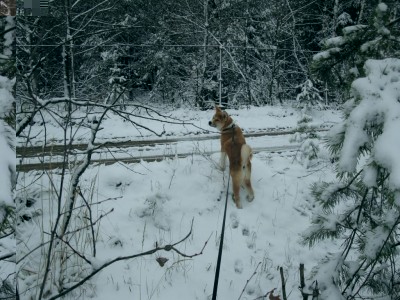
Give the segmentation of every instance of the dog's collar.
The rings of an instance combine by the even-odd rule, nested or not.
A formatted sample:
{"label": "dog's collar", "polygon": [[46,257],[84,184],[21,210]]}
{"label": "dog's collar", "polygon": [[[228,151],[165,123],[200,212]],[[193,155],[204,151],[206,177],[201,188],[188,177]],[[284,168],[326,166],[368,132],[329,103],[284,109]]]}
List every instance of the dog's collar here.
{"label": "dog's collar", "polygon": [[222,132],[228,131],[228,130],[236,128],[235,127],[235,123],[232,122],[229,126],[223,129]]}

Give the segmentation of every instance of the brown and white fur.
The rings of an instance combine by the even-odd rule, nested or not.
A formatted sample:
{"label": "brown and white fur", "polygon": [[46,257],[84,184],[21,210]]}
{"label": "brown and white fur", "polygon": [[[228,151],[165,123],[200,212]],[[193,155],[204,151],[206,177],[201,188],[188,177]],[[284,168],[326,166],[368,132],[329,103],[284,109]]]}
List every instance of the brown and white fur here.
{"label": "brown and white fur", "polygon": [[218,129],[221,133],[220,142],[221,140],[221,153],[220,166],[222,170],[225,170],[226,164],[226,156],[228,156],[230,173],[232,179],[234,200],[237,208],[242,208],[240,201],[240,188],[243,184],[247,191],[247,199],[250,203],[254,198],[254,194],[251,183],[251,167],[252,149],[246,143],[242,131],[239,126],[237,126],[227,112],[223,111],[217,106],[215,106],[216,111],[212,119],[209,123],[209,125]]}

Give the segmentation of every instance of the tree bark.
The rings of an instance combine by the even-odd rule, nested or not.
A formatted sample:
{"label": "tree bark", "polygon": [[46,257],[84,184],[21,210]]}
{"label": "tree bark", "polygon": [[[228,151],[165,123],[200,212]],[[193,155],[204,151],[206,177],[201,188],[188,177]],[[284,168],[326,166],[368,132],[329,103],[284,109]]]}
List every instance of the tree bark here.
{"label": "tree bark", "polygon": [[203,53],[202,70],[200,76],[201,76],[200,89],[199,93],[198,94],[198,98],[196,102],[199,107],[204,107],[205,103],[204,99],[205,93],[204,83],[205,81],[208,64],[208,50],[209,36],[209,32],[208,5],[208,0],[204,0],[204,17],[205,21],[204,26],[203,49]]}

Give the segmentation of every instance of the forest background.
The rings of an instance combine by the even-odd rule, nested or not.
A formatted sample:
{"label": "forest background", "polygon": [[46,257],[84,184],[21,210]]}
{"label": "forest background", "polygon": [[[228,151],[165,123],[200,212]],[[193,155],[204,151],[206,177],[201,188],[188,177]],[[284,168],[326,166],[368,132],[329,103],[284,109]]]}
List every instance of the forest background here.
{"label": "forest background", "polygon": [[[275,104],[293,100],[305,88],[324,98],[327,103],[340,103],[345,99],[349,84],[348,71],[358,62],[351,60],[343,64],[337,62],[331,65],[330,71],[312,77],[312,57],[324,47],[322,41],[342,34],[342,27],[360,24],[371,24],[378,1],[349,0],[345,1],[304,1],[300,0],[258,1],[122,1],[52,1],[49,10],[49,16],[37,17],[18,16],[17,29],[17,69],[8,71],[20,75],[17,88],[21,99],[29,95],[30,91],[44,98],[64,96],[70,94],[77,99],[103,102],[108,90],[125,91],[122,101],[134,100],[140,93],[150,93],[152,99],[175,105],[185,104],[205,108],[213,101],[218,100],[220,79],[222,101],[232,106],[240,104],[256,105]],[[399,4],[395,1],[387,1],[392,14],[396,14]]]}

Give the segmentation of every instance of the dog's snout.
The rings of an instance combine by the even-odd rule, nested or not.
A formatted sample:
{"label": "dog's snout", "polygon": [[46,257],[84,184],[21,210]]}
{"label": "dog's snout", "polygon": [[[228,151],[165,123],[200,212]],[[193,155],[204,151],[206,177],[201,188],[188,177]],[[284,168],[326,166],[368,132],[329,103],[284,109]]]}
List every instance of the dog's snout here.
{"label": "dog's snout", "polygon": [[210,121],[208,123],[210,127],[212,124],[212,122]]}

